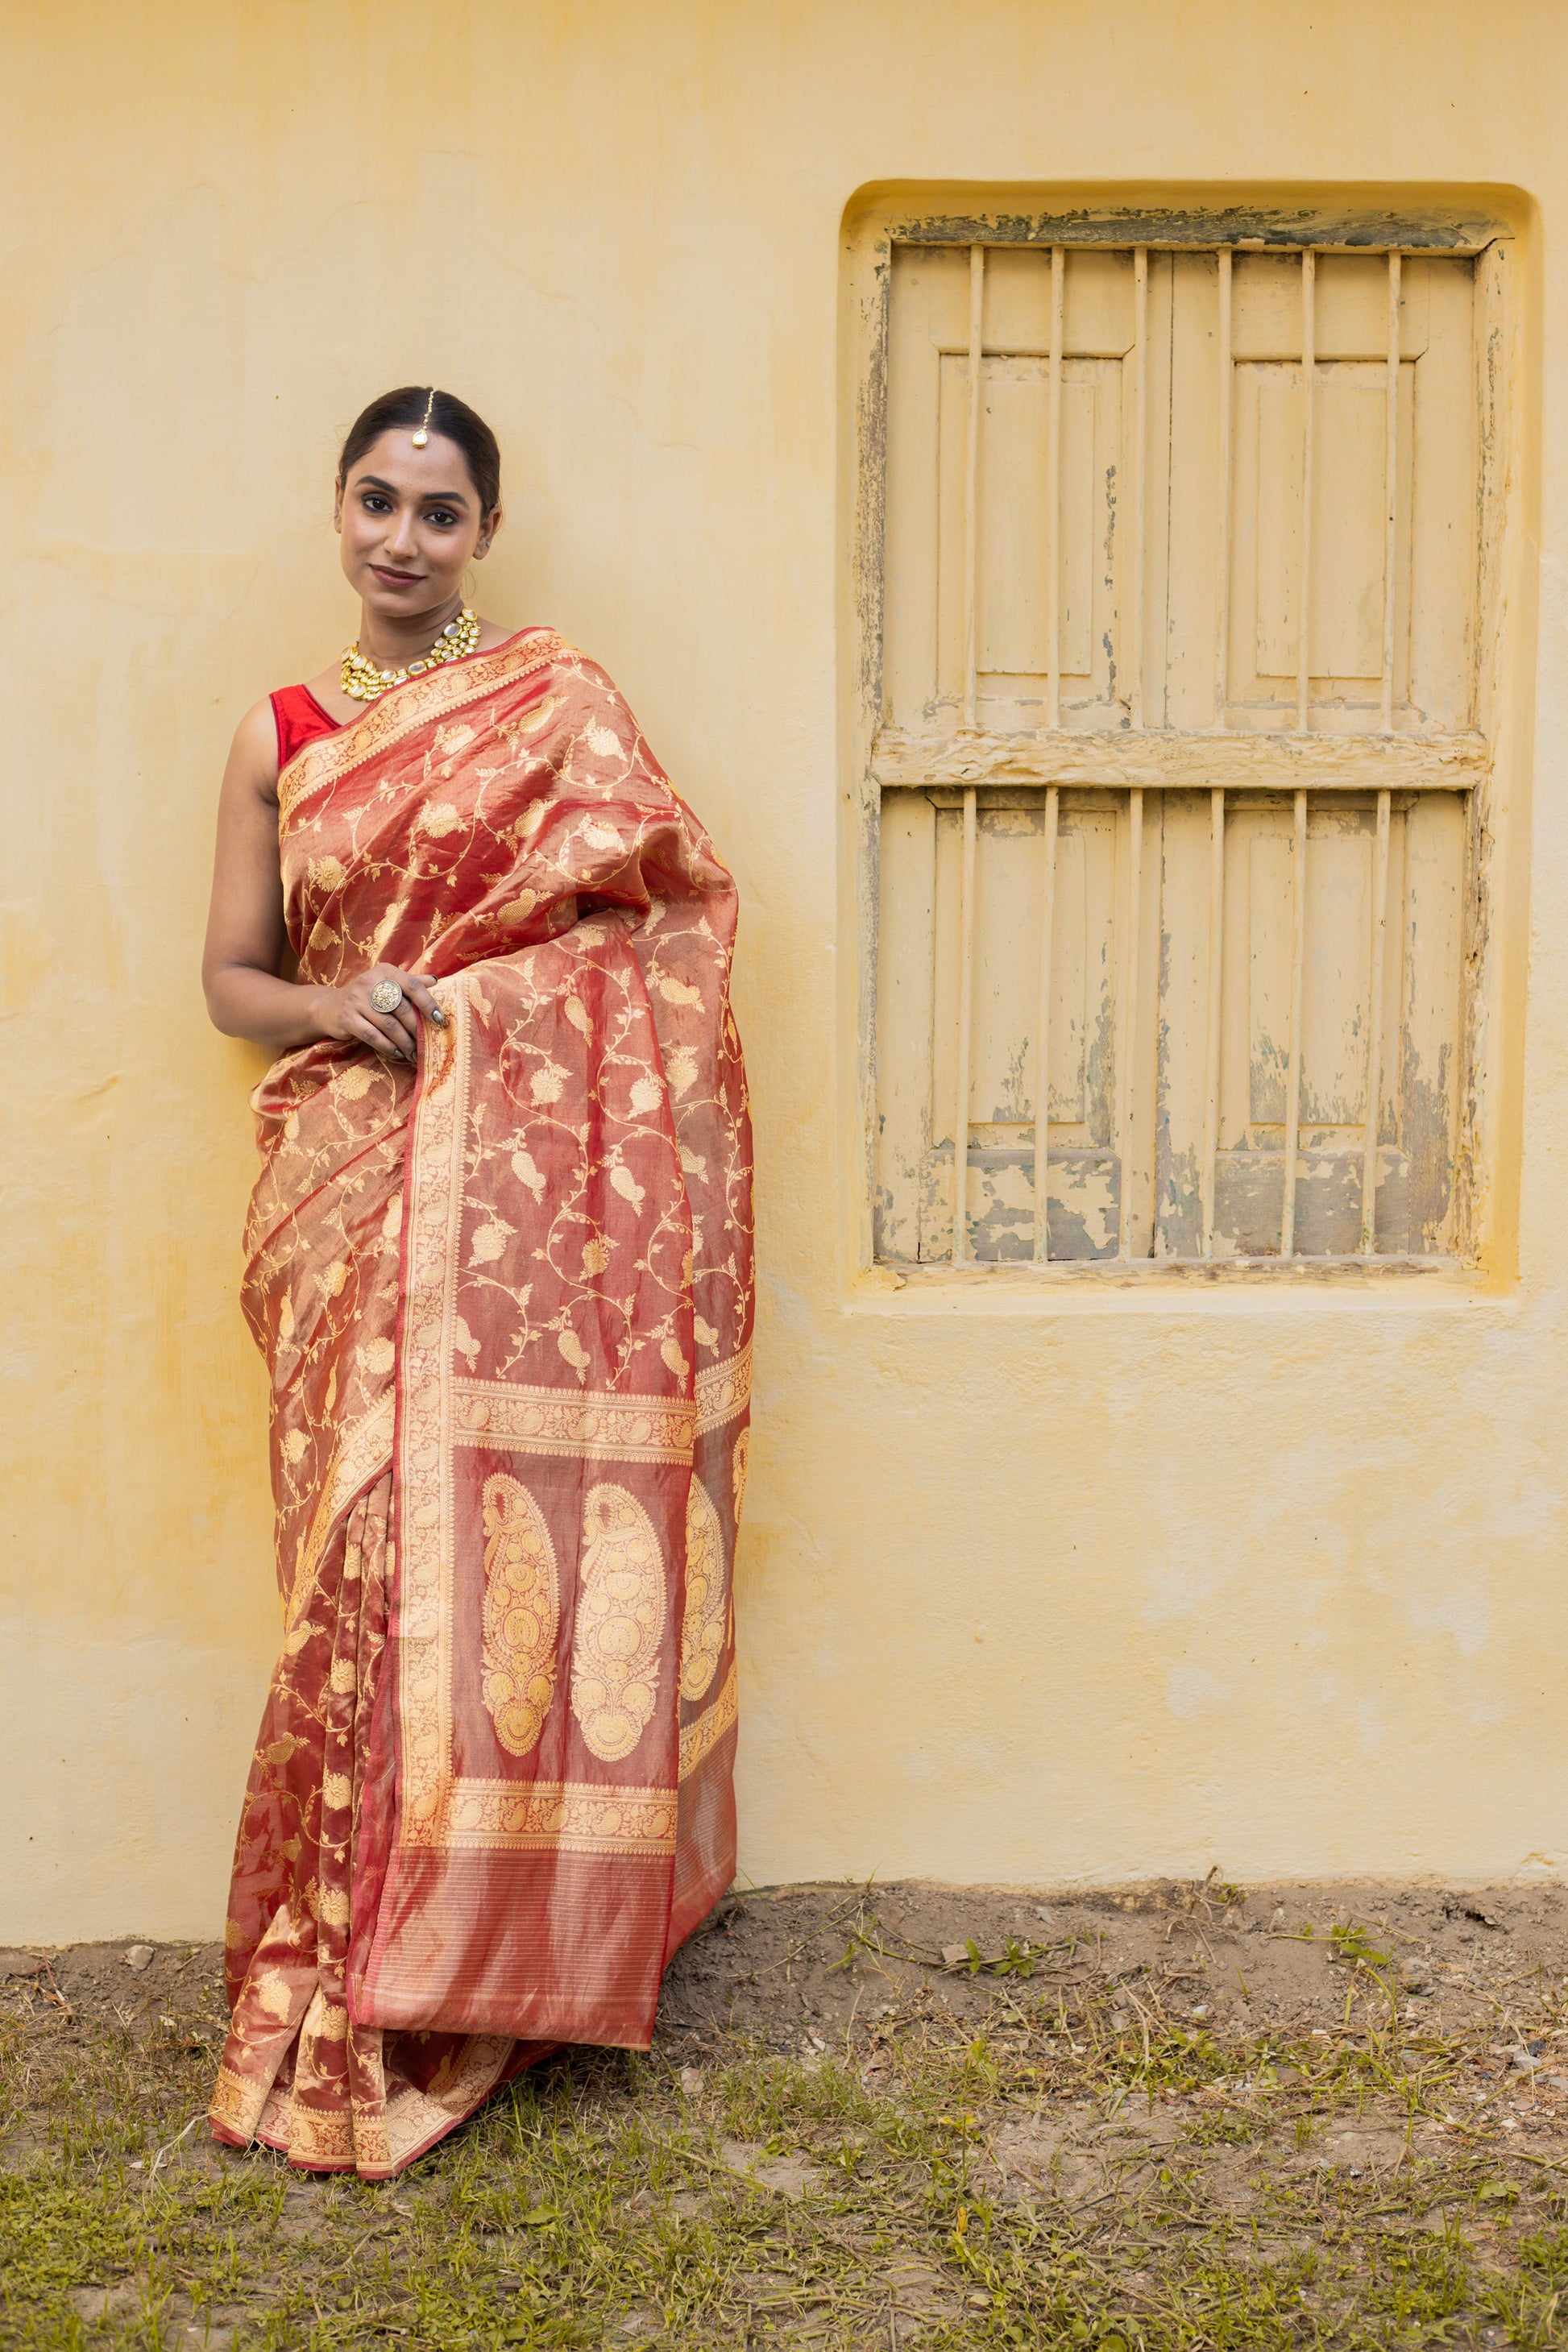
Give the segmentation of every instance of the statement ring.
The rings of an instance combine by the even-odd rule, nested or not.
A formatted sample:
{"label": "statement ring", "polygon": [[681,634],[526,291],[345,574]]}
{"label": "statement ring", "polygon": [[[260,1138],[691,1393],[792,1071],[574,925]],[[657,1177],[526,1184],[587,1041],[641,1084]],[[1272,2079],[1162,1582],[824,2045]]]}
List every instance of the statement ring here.
{"label": "statement ring", "polygon": [[384,979],[374,984],[370,993],[370,1003],[378,1013],[388,1014],[395,1012],[404,1000],[404,990],[395,980]]}

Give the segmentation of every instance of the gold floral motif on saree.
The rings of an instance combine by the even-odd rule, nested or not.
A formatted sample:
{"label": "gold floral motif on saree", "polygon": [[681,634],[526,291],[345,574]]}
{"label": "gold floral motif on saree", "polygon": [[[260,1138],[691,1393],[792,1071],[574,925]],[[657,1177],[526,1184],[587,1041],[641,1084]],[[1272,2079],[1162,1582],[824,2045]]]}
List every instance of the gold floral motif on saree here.
{"label": "gold floral motif on saree", "polygon": [[527,1755],[538,1742],[553,1693],[559,1609],[556,1558],[545,1518],[536,1501],[516,1479],[500,1472],[486,1479],[483,1490],[485,1594],[482,1624],[482,1695],[501,1746],[516,1757]]}

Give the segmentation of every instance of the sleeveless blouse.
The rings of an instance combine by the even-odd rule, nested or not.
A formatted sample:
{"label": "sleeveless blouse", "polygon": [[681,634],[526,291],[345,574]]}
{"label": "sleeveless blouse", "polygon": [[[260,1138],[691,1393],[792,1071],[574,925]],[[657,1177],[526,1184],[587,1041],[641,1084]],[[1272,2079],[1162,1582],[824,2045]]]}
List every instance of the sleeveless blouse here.
{"label": "sleeveless blouse", "polygon": [[276,725],[279,774],[299,750],[315,739],[338,730],[342,722],[336,721],[302,683],[274,691],[270,697]]}

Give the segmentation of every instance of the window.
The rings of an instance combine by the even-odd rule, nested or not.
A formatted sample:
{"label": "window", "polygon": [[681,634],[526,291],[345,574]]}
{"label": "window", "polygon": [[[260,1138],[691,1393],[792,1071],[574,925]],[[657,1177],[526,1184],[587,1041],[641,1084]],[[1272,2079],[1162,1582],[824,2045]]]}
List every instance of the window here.
{"label": "window", "polygon": [[1504,247],[1446,236],[1382,247],[1219,241],[1200,228],[1173,244],[894,242],[887,293],[885,434],[870,440],[880,487],[880,714],[869,756],[879,815],[875,1067],[875,1248],[898,1263],[1453,1258],[1464,1245],[1468,967],[1478,926],[1475,795],[1485,780],[1500,454],[1493,377]]}

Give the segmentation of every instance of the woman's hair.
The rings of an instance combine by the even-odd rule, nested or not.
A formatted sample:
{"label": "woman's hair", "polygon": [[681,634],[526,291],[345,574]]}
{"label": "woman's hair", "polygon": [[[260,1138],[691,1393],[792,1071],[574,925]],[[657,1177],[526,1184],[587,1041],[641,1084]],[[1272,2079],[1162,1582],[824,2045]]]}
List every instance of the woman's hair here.
{"label": "woman's hair", "polygon": [[461,399],[437,388],[410,385],[388,392],[370,403],[354,421],[344,442],[339,462],[338,481],[342,486],[354,464],[389,430],[423,428],[454,442],[462,452],[484,516],[488,516],[499,502],[500,488],[500,455],[496,436],[482,418]]}

